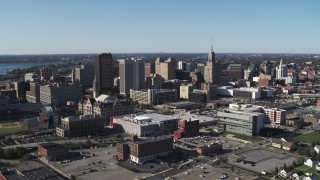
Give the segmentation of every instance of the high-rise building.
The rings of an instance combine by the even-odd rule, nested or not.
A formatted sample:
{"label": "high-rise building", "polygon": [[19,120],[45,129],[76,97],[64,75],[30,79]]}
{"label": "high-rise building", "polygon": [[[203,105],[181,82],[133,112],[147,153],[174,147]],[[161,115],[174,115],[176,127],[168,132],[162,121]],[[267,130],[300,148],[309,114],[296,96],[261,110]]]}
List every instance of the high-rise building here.
{"label": "high-rise building", "polygon": [[244,73],[244,72],[243,68],[241,64],[230,64],[227,70],[227,72],[229,79],[234,80],[232,81],[236,81],[242,79],[243,79]]}
{"label": "high-rise building", "polygon": [[281,58],[279,67],[276,68],[276,77],[277,79],[281,79],[288,76],[288,68],[286,64],[283,64],[282,60]]}
{"label": "high-rise building", "polygon": [[152,76],[150,75],[155,73],[155,63],[145,63],[145,69],[144,73],[145,71],[145,76],[146,78]]}
{"label": "high-rise building", "polygon": [[211,50],[208,54],[208,62],[207,60],[206,65],[204,71],[204,79],[206,83],[219,84],[220,84],[221,78],[220,67],[220,63],[215,60],[215,55],[214,51]]}
{"label": "high-rise building", "polygon": [[113,73],[113,58],[111,53],[104,53],[96,55],[95,55],[93,60],[94,62],[94,74],[96,77],[97,83],[98,83],[100,88],[103,89],[109,89],[113,87],[114,74]]}
{"label": "high-rise building", "polygon": [[40,84],[36,82],[30,82],[30,90],[28,91],[26,91],[26,98],[29,103],[39,103],[40,101]]}
{"label": "high-rise building", "polygon": [[186,71],[186,63],[182,61],[178,61],[178,69],[185,71]]}
{"label": "high-rise building", "polygon": [[91,63],[89,64],[81,65],[80,67],[76,67],[74,71],[74,76],[75,84],[80,84],[85,87],[91,86],[94,79],[93,63],[92,65]]}
{"label": "high-rise building", "polygon": [[53,72],[51,68],[43,67],[40,69],[40,77],[42,81],[50,81],[50,79],[53,74]]}
{"label": "high-rise building", "polygon": [[171,57],[166,60],[164,60],[159,57],[155,62],[155,68],[156,72],[155,73],[160,75],[165,80],[175,79],[175,70],[176,64],[174,59],[172,58]]}
{"label": "high-rise building", "polygon": [[125,60],[123,59],[119,61],[119,65],[120,85],[120,93],[123,94],[128,94],[130,93],[130,89],[142,89],[144,88],[145,74],[144,72],[145,68],[144,62],[141,60]]}
{"label": "high-rise building", "polygon": [[260,67],[261,74],[262,73],[267,75],[271,75],[272,73],[272,65],[270,61],[268,60],[264,60],[266,61],[263,61]]}

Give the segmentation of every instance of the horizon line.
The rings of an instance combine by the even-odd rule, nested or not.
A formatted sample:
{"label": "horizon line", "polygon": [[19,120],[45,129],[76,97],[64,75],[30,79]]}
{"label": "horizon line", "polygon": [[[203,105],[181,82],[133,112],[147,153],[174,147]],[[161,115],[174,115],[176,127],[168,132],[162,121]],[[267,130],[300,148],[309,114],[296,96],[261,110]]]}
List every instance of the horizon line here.
{"label": "horizon line", "polygon": [[[40,53],[14,54],[0,54],[0,56],[27,56],[34,55],[38,56],[43,55],[92,55],[106,53],[117,54],[206,54],[209,52],[117,52],[113,53],[109,52],[101,52],[99,53]],[[291,53],[269,52],[262,52],[258,53],[252,52],[253,53],[247,52],[218,52],[220,53],[215,52],[215,54],[280,54],[299,55],[320,55],[320,53]]]}

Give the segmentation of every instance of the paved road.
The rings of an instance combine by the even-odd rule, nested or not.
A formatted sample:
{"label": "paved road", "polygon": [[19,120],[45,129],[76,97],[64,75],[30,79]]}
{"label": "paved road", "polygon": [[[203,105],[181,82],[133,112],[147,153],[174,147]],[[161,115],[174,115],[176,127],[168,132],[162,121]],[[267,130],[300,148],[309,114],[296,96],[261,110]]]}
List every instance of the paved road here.
{"label": "paved road", "polygon": [[[37,142],[33,143],[29,143],[25,144],[14,145],[3,147],[4,149],[9,148],[21,147],[28,148],[32,148],[36,147],[40,144],[44,143],[46,142]],[[88,140],[92,141],[95,139],[89,139],[83,140],[85,139],[81,139],[77,140],[64,140],[52,141],[48,141],[50,142],[59,144],[63,144],[68,142],[73,143],[86,142]]]}

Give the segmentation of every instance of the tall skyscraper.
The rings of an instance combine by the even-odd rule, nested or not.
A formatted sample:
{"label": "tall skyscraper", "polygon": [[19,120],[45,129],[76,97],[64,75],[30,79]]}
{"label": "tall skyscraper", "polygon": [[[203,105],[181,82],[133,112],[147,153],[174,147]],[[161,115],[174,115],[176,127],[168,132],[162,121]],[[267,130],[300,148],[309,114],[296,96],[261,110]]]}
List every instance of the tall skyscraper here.
{"label": "tall skyscraper", "polygon": [[120,85],[120,93],[123,94],[128,94],[130,93],[130,89],[134,89],[138,90],[139,89],[143,89],[145,84],[145,66],[144,61],[140,60],[126,60],[124,59],[119,61],[119,65]]}
{"label": "tall skyscraper", "polygon": [[155,73],[155,63],[145,63],[145,78],[152,76],[150,75],[153,74]]}
{"label": "tall skyscraper", "polygon": [[208,54],[208,62],[207,60],[206,65],[204,71],[204,79],[206,83],[219,84],[220,84],[221,79],[220,64],[220,63],[215,60],[215,54],[213,50],[211,48],[211,50]]}
{"label": "tall skyscraper", "polygon": [[186,63],[182,61],[178,61],[178,69],[185,71],[186,71]]}
{"label": "tall skyscraper", "polygon": [[81,65],[80,67],[76,67],[74,70],[74,79],[76,84],[80,84],[86,87],[92,85],[92,81],[94,80],[93,64],[89,63],[87,64]]}
{"label": "tall skyscraper", "polygon": [[283,77],[287,77],[288,75],[288,68],[286,64],[283,64],[282,59],[280,60],[280,64],[276,69],[276,78],[278,79],[282,79]]}
{"label": "tall skyscraper", "polygon": [[95,55],[93,60],[94,62],[94,74],[96,78],[96,80],[99,85],[100,89],[109,89],[113,87],[114,78],[113,67],[113,58],[111,53],[103,53],[101,54]]}
{"label": "tall skyscraper", "polygon": [[156,72],[154,73],[158,74],[165,80],[175,79],[175,71],[176,63],[174,59],[170,57],[166,60],[164,60],[159,57],[155,62],[155,68]]}
{"label": "tall skyscraper", "polygon": [[268,60],[264,60],[266,61],[263,61],[260,67],[261,67],[261,73],[268,75],[271,75],[272,73],[272,65],[270,61]]}

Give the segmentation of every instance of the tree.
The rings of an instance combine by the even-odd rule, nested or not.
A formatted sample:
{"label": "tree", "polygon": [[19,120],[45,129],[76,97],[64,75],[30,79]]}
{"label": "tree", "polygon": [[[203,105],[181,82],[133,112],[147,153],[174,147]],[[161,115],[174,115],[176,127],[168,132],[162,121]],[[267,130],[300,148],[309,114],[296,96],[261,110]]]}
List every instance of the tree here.
{"label": "tree", "polygon": [[279,171],[278,167],[276,165],[275,169],[275,173],[278,173]]}
{"label": "tree", "polygon": [[317,161],[320,161],[320,155],[319,153],[316,157]]}
{"label": "tree", "polygon": [[293,167],[297,166],[296,165],[296,161],[294,160],[292,164]]}
{"label": "tree", "polygon": [[76,180],[76,176],[72,175],[70,176],[71,180]]}
{"label": "tree", "polygon": [[301,155],[303,154],[301,149],[302,148],[298,146],[297,148],[297,152],[300,156]]}
{"label": "tree", "polygon": [[283,167],[284,170],[287,170],[287,167],[286,162]]}
{"label": "tree", "polygon": [[313,141],[312,143],[312,147],[314,147],[316,145],[316,141]]}

